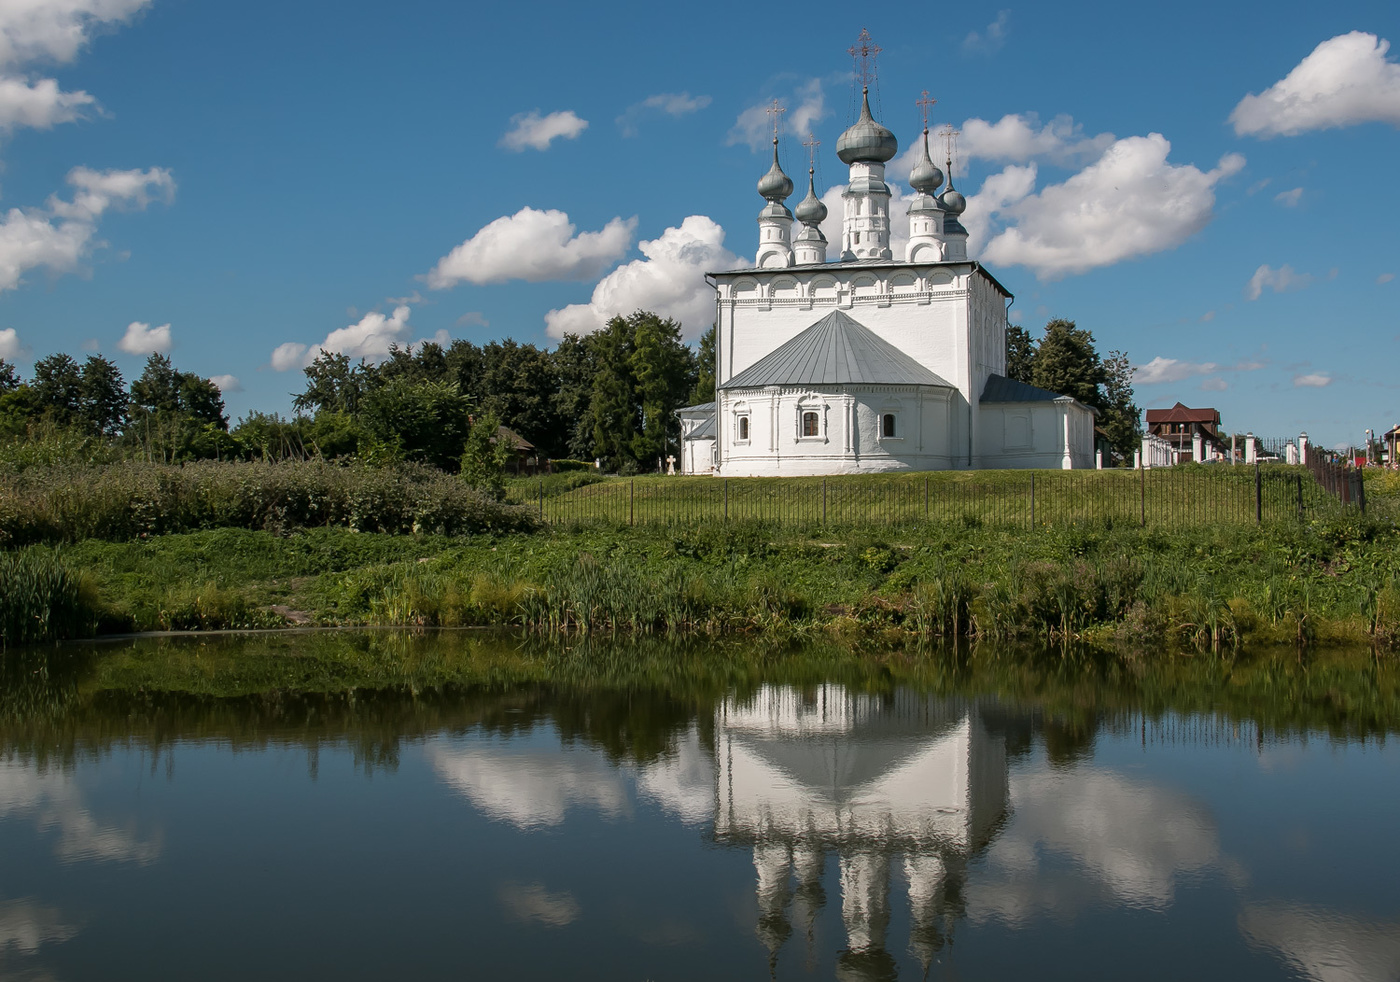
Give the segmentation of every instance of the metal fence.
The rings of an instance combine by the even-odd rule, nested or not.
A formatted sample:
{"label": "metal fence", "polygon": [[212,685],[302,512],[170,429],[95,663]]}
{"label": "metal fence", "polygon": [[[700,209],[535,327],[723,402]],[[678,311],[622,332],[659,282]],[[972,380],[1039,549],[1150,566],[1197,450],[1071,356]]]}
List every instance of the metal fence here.
{"label": "metal fence", "polygon": [[1307,462],[1307,467],[1320,487],[1339,501],[1343,506],[1354,505],[1364,514],[1366,510],[1366,498],[1364,477],[1361,470],[1328,459],[1321,453],[1309,452]]}
{"label": "metal fence", "polygon": [[995,471],[816,478],[775,478],[651,477],[613,480],[550,496],[541,483],[535,504],[542,519],[554,524],[689,525],[711,522],[757,520],[797,526],[893,525],[923,522],[958,522],[1026,528],[1091,522],[1175,526],[1295,520],[1337,509],[1337,501],[1300,467],[1201,465],[1162,469],[1082,471]]}

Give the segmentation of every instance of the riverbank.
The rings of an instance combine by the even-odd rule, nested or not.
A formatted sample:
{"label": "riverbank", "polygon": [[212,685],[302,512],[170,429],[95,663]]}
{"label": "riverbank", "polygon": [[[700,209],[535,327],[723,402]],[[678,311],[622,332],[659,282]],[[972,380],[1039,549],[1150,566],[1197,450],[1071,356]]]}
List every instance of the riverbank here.
{"label": "riverbank", "polygon": [[[25,590],[6,589],[6,631],[38,625],[54,638],[146,630],[265,628],[293,625],[510,626],[543,635],[632,634],[760,635],[774,640],[827,638],[849,644],[891,647],[920,639],[1087,646],[1139,658],[1172,651],[1233,651],[1250,646],[1358,643],[1387,648],[1400,640],[1400,532],[1392,521],[1342,513],[1327,520],[1193,529],[1188,532],[1098,524],[1018,530],[955,522],[860,530],[799,530],[762,522],[717,523],[680,529],[580,527],[470,536],[392,535],[325,527],[286,534],[227,528],[116,542],[88,540],[56,548],[38,546],[9,552],[0,575],[28,585],[31,609],[23,608]],[[43,571],[61,594],[61,618],[45,606]]]}

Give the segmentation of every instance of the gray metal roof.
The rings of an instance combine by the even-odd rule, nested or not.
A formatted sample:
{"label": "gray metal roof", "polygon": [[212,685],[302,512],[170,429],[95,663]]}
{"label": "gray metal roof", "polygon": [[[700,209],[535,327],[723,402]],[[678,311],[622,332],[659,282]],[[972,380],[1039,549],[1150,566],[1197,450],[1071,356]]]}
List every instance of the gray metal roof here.
{"label": "gray metal roof", "polygon": [[988,378],[980,398],[980,402],[1003,403],[1068,401],[1077,402],[1072,397],[1058,394],[1030,384],[991,373]]}
{"label": "gray metal roof", "polygon": [[693,440],[715,439],[717,432],[717,420],[713,410],[708,417],[691,431],[684,435],[683,439],[688,441]]}
{"label": "gray metal roof", "polygon": [[708,402],[679,408],[675,411],[678,416],[699,416],[707,414],[713,415],[715,410],[716,403],[713,400]]}
{"label": "gray metal roof", "polygon": [[729,379],[721,388],[728,389],[810,385],[855,384],[923,385],[953,388],[949,383],[841,311],[833,311],[760,360]]}

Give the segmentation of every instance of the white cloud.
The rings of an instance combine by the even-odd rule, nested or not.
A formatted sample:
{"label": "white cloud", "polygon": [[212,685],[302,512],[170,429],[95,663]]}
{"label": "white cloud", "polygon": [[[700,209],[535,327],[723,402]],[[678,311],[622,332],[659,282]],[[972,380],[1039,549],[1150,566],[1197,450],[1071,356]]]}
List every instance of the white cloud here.
{"label": "white cloud", "polygon": [[691,114],[707,107],[712,101],[709,95],[691,96],[687,91],[678,93],[663,93],[651,96],[628,107],[616,120],[625,137],[637,136],[639,119],[657,112],[674,117]]}
{"label": "white cloud", "polygon": [[1392,281],[1395,277],[1395,273],[1391,272],[1387,272],[1378,275],[1375,281],[1377,285],[1382,285]]}
{"label": "white cloud", "polygon": [[133,322],[128,325],[124,334],[118,344],[120,351],[135,355],[144,355],[169,352],[172,343],[170,323],[154,327],[149,324],[140,322]]}
{"label": "white cloud", "polygon": [[556,139],[575,139],[588,127],[589,123],[570,110],[554,112],[542,117],[537,108],[527,113],[517,114],[511,117],[511,127],[501,138],[498,145],[515,152],[521,152],[528,148],[544,151]]}
{"label": "white cloud", "polygon": [[581,912],[580,906],[571,893],[565,891],[551,892],[539,883],[528,884],[506,883],[499,888],[499,896],[502,904],[512,916],[521,921],[539,923],[549,927],[563,927],[577,919]]}
{"label": "white cloud", "polygon": [[46,130],[57,124],[74,121],[83,117],[84,111],[96,105],[94,97],[84,91],[68,92],[62,91],[54,79],[42,79],[31,81],[11,76],[0,76],[0,133],[23,127]]}
{"label": "white cloud", "polygon": [[40,906],[30,899],[0,902],[0,952],[11,946],[24,954],[31,955],[36,953],[46,944],[61,943],[70,939],[78,933],[78,927],[68,922],[57,908]]}
{"label": "white cloud", "polygon": [[467,327],[474,326],[489,327],[489,322],[483,313],[479,311],[468,311],[456,319],[456,326]]}
{"label": "white cloud", "polygon": [[679,227],[666,228],[659,238],[637,244],[644,257],[614,269],[597,284],[589,302],[550,311],[545,318],[549,335],[556,338],[568,333],[584,334],[600,328],[610,317],[645,309],[680,321],[686,339],[697,338],[714,321],[713,293],[702,277],[705,272],[733,268],[742,265],[742,260],[724,248],[724,229],[707,216],[694,215],[685,218]]}
{"label": "white cloud", "polygon": [[1400,64],[1386,60],[1389,42],[1369,33],[1355,31],[1323,41],[1284,78],[1258,95],[1246,95],[1229,116],[1237,135],[1252,135],[1266,138],[1370,122],[1384,122],[1400,127]]}
{"label": "white cloud", "polygon": [[1360,921],[1325,909],[1291,905],[1249,904],[1239,915],[1239,928],[1246,938],[1257,945],[1271,947],[1302,978],[1316,982],[1389,982],[1400,976],[1400,924]]}
{"label": "white cloud", "polygon": [[0,359],[12,360],[22,353],[23,348],[16,330],[12,328],[0,329]]}
{"label": "white cloud", "polygon": [[0,68],[11,69],[33,61],[71,62],[98,28],[127,20],[150,4],[150,0],[8,0],[0,6]]}
{"label": "white cloud", "polygon": [[[1158,356],[1147,363],[1134,367],[1133,383],[1143,385],[1179,382],[1194,377],[1222,372],[1239,372],[1256,371],[1265,367],[1265,361],[1245,359],[1229,365],[1224,365],[1212,362],[1193,362]],[[1223,382],[1217,390],[1225,388]]]}
{"label": "white cloud", "polygon": [[1216,311],[1212,310],[1208,310],[1199,317],[1200,322],[1209,322],[1215,319],[1216,315]]}
{"label": "white cloud", "polygon": [[460,747],[441,740],[428,745],[427,756],[439,778],[487,816],[528,830],[561,825],[571,807],[591,807],[607,818],[619,818],[631,814],[632,806],[622,774],[599,753],[583,750],[531,751],[497,750],[487,746]]}
{"label": "white cloud", "polygon": [[[782,130],[802,138],[826,115],[821,79],[812,78],[787,94],[787,98],[779,98],[779,102],[788,108],[782,118]],[[727,145],[746,144],[755,152],[771,145],[773,126],[768,110],[773,100],[771,96],[764,101],[745,109],[737,118],[727,137]]]}
{"label": "white cloud", "polygon": [[0,819],[32,819],[36,826],[46,832],[57,831],[54,853],[64,861],[107,862],[132,862],[145,865],[157,860],[160,850],[159,839],[143,840],[130,830],[103,823],[84,803],[81,790],[72,775],[53,771],[42,773],[32,766],[11,761],[0,763]]}
{"label": "white cloud", "polygon": [[1224,379],[1217,377],[1204,380],[1200,386],[1201,391],[1216,392],[1228,390],[1228,384]]}
{"label": "white cloud", "polygon": [[1000,49],[1005,42],[1010,20],[1010,10],[1003,9],[998,12],[996,19],[981,32],[972,31],[963,39],[962,46],[964,51],[990,54]]}
{"label": "white cloud", "polygon": [[271,355],[270,364],[274,371],[283,372],[294,368],[301,367],[305,364],[305,356],[308,350],[308,345],[295,342],[286,342],[276,347]]}
{"label": "white cloud", "polygon": [[149,4],[149,0],[10,0],[0,5],[0,133],[23,127],[43,129],[82,118],[86,111],[96,107],[96,99],[85,91],[64,92],[53,78],[26,77],[20,73],[33,62],[71,62],[97,29],[124,21]]}
{"label": "white cloud", "polygon": [[234,393],[244,391],[241,382],[236,376],[229,374],[214,375],[210,377],[209,381],[219,389],[221,394]]}
{"label": "white cloud", "polygon": [[1001,171],[986,178],[978,192],[968,198],[968,206],[960,220],[969,233],[968,245],[969,255],[979,255],[994,227],[994,217],[1009,207],[1026,199],[1035,189],[1038,173],[1037,164],[1031,163],[1025,166],[1009,165]]}
{"label": "white cloud", "polygon": [[[1160,133],[1117,140],[1098,161],[1063,182],[1002,206],[1000,220],[1010,226],[992,237],[981,256],[993,263],[1026,265],[1042,280],[1053,279],[1176,247],[1203,228],[1213,216],[1215,185],[1244,167],[1244,158],[1234,153],[1223,156],[1215,169],[1204,172],[1191,165],[1172,165],[1167,160],[1171,145]],[[968,207],[968,222],[988,221],[995,216],[978,214]]]}
{"label": "white cloud", "polygon": [[1310,274],[1299,274],[1287,263],[1276,270],[1266,264],[1256,269],[1245,289],[1245,295],[1250,302],[1259,299],[1266,287],[1277,293],[1299,290],[1311,285],[1315,278]]}
{"label": "white cloud", "polygon": [[600,231],[577,233],[566,212],[551,209],[542,211],[527,207],[514,214],[496,219],[442,257],[424,279],[432,289],[445,289],[466,281],[475,284],[501,283],[515,278],[532,282],[566,279],[585,279],[595,277],[628,251],[637,219],[613,218]]}
{"label": "white cloud", "polygon": [[991,161],[1022,163],[1039,158],[1064,166],[1095,161],[1115,143],[1115,137],[1109,132],[1090,137],[1084,134],[1083,127],[1067,115],[1058,115],[1042,126],[1036,113],[1007,114],[993,124],[979,118],[968,119],[962,124],[957,146],[960,156]]}
{"label": "white cloud", "polygon": [[1298,187],[1293,189],[1279,193],[1274,196],[1274,201],[1286,207],[1297,207],[1303,194],[1303,187]]}
{"label": "white cloud", "polygon": [[0,220],[0,292],[18,288],[26,271],[46,267],[51,273],[60,274],[75,271],[91,251],[98,220],[111,207],[145,208],[152,200],[170,199],[176,186],[168,170],[160,169],[99,172],[80,166],[69,173],[67,180],[76,189],[72,200],[64,200],[53,194],[44,209],[10,209]]}
{"label": "white cloud", "polygon": [[1325,387],[1331,384],[1333,380],[1331,376],[1321,373],[1315,373],[1311,374],[1303,374],[1294,376],[1292,384],[1296,387]]}

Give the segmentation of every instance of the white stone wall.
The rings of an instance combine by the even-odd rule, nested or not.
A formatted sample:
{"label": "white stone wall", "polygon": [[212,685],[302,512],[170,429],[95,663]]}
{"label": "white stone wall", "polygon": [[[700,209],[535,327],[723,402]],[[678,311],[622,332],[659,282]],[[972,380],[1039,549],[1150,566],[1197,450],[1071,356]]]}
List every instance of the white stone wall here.
{"label": "white stone wall", "polygon": [[682,455],[680,463],[680,472],[687,475],[712,473],[715,448],[715,439],[693,439],[682,441]]}
{"label": "white stone wall", "polygon": [[1086,407],[1070,402],[1018,403],[983,403],[980,408],[978,432],[979,466],[987,468],[1018,468],[1061,469],[1065,467],[1065,435],[1067,422],[1070,440],[1068,457],[1073,468],[1094,467],[1093,413]]}
{"label": "white stone wall", "polygon": [[[956,450],[961,429],[954,407],[959,403],[955,391],[921,386],[868,386],[817,390],[798,387],[720,392],[718,424],[722,433],[720,471],[724,476],[772,476],[943,469],[959,466]],[[801,417],[806,411],[818,413],[818,434],[804,437]],[[896,436],[882,435],[882,416],[888,413],[896,416]],[[748,440],[741,439],[741,419],[748,420]]]}

